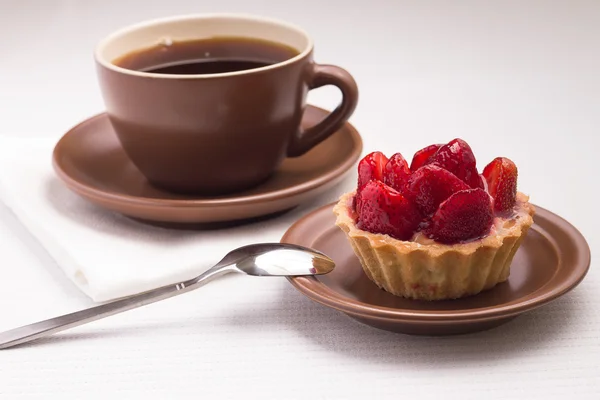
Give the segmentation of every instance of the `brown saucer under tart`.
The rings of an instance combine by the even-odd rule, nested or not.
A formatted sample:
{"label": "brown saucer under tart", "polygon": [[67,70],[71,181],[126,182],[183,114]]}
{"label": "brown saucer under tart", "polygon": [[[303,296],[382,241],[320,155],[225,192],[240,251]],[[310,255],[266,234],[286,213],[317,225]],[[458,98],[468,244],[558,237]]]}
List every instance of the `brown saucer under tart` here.
{"label": "brown saucer under tart", "polygon": [[[127,157],[119,142],[106,114],[100,114],[77,125],[64,135],[54,148],[53,165],[56,172],[69,188],[87,200],[100,206],[133,218],[160,223],[193,224],[243,220],[276,213],[293,208],[305,201],[320,194],[341,181],[358,160],[362,150],[362,140],[354,127],[347,123],[329,138],[301,157],[286,159],[271,178],[259,186],[247,191],[216,197],[204,197],[175,194],[153,187]],[[302,123],[304,127],[312,126],[324,118],[329,112],[313,106],[307,106]]]}
{"label": "brown saucer under tart", "polygon": [[379,288],[366,276],[343,231],[336,226],[331,204],[318,209],[299,220],[286,232],[281,241],[314,248],[330,256],[337,263],[334,272],[317,277],[302,277],[288,278],[298,291],[317,302],[340,311],[361,322],[381,329],[408,334],[429,335],[447,335],[480,331],[500,325],[527,311],[534,309],[563,295],[578,285],[587,273],[590,263],[590,249],[580,232],[561,217],[537,206],[533,224],[514,257],[509,278],[491,289],[475,295],[454,300],[422,301],[395,296]]}

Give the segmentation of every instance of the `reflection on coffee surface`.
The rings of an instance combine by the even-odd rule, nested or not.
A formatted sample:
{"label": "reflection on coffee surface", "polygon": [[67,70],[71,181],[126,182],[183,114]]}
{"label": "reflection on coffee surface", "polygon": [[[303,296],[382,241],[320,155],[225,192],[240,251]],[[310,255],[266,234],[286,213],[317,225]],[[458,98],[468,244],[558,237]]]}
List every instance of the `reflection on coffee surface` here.
{"label": "reflection on coffee surface", "polygon": [[296,56],[300,53],[294,48],[281,44],[265,40],[235,37],[218,37],[216,38],[165,43],[133,52],[112,61],[116,65],[128,69],[151,73],[184,75],[197,74],[210,74],[232,72],[258,68],[282,62]]}

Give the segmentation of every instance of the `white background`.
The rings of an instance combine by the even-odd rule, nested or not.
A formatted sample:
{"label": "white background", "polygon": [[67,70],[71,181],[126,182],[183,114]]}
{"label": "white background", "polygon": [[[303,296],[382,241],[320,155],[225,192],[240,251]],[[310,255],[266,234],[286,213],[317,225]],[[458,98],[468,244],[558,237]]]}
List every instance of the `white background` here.
{"label": "white background", "polygon": [[[346,67],[358,81],[361,97],[352,121],[364,137],[366,151],[403,152],[407,157],[425,145],[462,137],[472,145],[481,167],[496,155],[508,156],[520,167],[519,189],[530,194],[533,202],[568,219],[587,237],[593,256],[600,248],[598,228],[598,139],[600,124],[600,1],[437,1],[263,0],[27,1],[1,0],[0,5],[0,135],[44,135],[58,138],[71,126],[103,109],[91,54],[97,41],[113,30],[144,19],[186,13],[213,12],[248,12],[284,19],[304,27],[316,41],[316,61]],[[570,396],[581,399],[600,399],[600,274],[593,263],[587,278],[575,291],[549,305],[494,330],[466,336],[439,338],[409,337],[371,329],[305,299],[284,280],[253,279],[239,276],[219,280],[196,292],[80,328],[32,346],[0,352],[0,397],[10,399],[33,397],[102,398],[111,393],[121,400],[139,395],[168,398],[352,398],[493,398],[542,399]],[[9,211],[0,204],[0,331],[90,305]],[[275,221],[268,227],[278,238],[297,217],[340,194],[334,192]],[[338,101],[337,91],[325,89],[311,94],[310,102],[330,109]],[[337,191],[352,187],[352,177]]]}

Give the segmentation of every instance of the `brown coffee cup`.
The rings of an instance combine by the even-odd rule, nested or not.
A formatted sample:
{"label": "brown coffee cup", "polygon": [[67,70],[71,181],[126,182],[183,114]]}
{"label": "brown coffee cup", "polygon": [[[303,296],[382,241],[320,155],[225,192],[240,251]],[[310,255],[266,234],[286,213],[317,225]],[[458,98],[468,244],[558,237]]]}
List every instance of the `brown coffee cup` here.
{"label": "brown coffee cup", "polygon": [[[269,178],[285,157],[300,157],[340,128],[354,111],[358,98],[357,86],[351,75],[340,67],[316,64],[313,60],[313,42],[304,31],[286,23],[253,16],[213,14],[173,17],[145,22],[120,30],[101,41],[95,52],[99,83],[109,118],[126,153],[141,172],[153,185],[175,192],[216,195],[240,191],[257,185]],[[278,43],[297,50],[298,55],[278,63],[254,69],[214,74],[182,75],[142,72],[117,66],[114,61],[133,52],[165,42],[196,40],[210,37],[241,37]],[[308,90],[327,85],[335,85],[342,91],[342,100],[335,110],[320,123],[307,129],[300,128]]]}

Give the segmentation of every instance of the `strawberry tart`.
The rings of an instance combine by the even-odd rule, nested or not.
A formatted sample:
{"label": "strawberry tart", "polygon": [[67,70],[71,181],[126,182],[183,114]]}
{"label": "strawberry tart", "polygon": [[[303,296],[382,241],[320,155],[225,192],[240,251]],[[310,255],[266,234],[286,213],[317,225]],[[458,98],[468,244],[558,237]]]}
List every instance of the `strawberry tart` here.
{"label": "strawberry tart", "polygon": [[414,299],[427,300],[453,299],[476,294],[508,279],[512,260],[533,221],[534,209],[525,194],[517,191],[517,166],[510,160],[503,157],[494,158],[479,175],[472,150],[464,140],[454,139],[448,143],[431,145],[415,153],[410,166],[399,152],[388,159],[382,152],[373,152],[361,160],[358,166],[358,185],[356,191],[344,194],[334,208],[337,218],[336,223],[346,234],[367,276],[381,288],[395,295]]}

